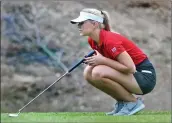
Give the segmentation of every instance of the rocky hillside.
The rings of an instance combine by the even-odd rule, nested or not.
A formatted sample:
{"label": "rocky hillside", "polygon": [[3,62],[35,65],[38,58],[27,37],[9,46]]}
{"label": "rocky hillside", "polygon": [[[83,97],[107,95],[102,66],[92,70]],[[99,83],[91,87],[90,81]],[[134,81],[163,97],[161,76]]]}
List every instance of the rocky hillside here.
{"label": "rocky hillside", "polygon": [[[171,5],[169,0],[145,0],[139,1],[141,0],[115,0],[111,1],[65,1],[38,1],[32,2],[16,1],[2,2],[1,15],[3,17],[15,15],[20,19],[14,19],[15,27],[18,32],[19,38],[11,37],[5,33],[6,25],[7,21],[1,17],[2,24],[1,47],[1,112],[15,112],[53,82],[59,77],[64,74],[65,68],[68,68],[74,64],[91,50],[86,41],[86,37],[80,37],[77,27],[70,24],[70,20],[78,16],[80,10],[84,8],[93,8],[102,9],[108,11],[111,18],[111,25],[114,30],[126,36],[137,44],[149,57],[156,69],[157,73],[157,84],[153,92],[143,97],[146,105],[146,110],[171,110],[171,104],[170,102],[171,98],[171,36]],[[48,90],[25,109],[24,111],[47,111],[55,112],[66,111],[107,111],[111,110],[112,105],[115,101],[111,97],[96,89],[87,83],[82,76],[82,72],[85,66],[81,65],[69,75],[65,77]],[[35,54],[41,52],[40,43],[46,45],[52,52],[62,48],[63,52],[59,58],[64,65],[54,67],[56,66],[39,62],[33,62],[25,64],[18,58],[18,53],[26,52],[32,52]],[[50,63],[54,60],[50,59],[47,63]],[[16,59],[15,62],[11,59]],[[12,26],[8,27],[11,29]]]}

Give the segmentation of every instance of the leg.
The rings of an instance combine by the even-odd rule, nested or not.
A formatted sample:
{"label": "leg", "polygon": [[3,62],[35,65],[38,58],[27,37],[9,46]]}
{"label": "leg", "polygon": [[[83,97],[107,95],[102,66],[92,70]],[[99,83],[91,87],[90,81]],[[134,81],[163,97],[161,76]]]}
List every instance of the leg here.
{"label": "leg", "polygon": [[[111,95],[112,91],[111,91],[107,88],[106,88],[100,83],[101,82],[97,83],[92,80],[92,71],[94,67],[88,65],[88,67],[87,65],[85,69],[84,70],[84,74],[83,72],[84,76],[84,77],[88,82],[88,83],[100,90],[108,94],[109,95]],[[118,95],[114,94],[113,97],[113,98],[117,100],[121,100],[121,99]]]}
{"label": "leg", "polygon": [[[134,96],[130,93],[123,87],[118,83],[106,78],[102,78],[98,75],[97,74],[98,70],[97,73],[94,68],[94,67],[88,66],[87,66],[84,71],[84,76],[87,81],[92,85],[100,90],[101,90],[109,95],[118,101],[134,101],[136,100]],[[94,72],[93,70],[94,69]]]}
{"label": "leg", "polygon": [[113,98],[118,97],[118,101],[125,101],[129,102],[130,101],[134,101],[132,102],[136,101],[136,98],[122,86],[118,83],[106,78],[101,78],[101,81],[92,81],[97,84],[101,83],[102,85],[102,87],[104,87],[108,95],[109,94],[112,98],[113,96]]}
{"label": "leg", "polygon": [[[97,81],[100,83],[106,83],[106,85],[108,85],[109,90],[113,91],[112,92],[111,95],[113,98],[114,93],[118,94],[122,99],[124,102],[124,104],[121,108],[120,106],[120,110],[115,110],[107,114],[110,115],[132,115],[142,110],[145,106],[141,100],[140,99],[136,99],[132,94],[132,93],[139,94],[143,94],[138,84],[133,75],[134,74],[124,74],[111,68],[107,66],[101,65],[94,67],[92,71],[92,79],[93,81]],[[116,92],[115,90],[115,86],[116,87],[114,83],[117,83],[123,87],[124,87],[122,91],[122,88],[116,88]]]}
{"label": "leg", "polygon": [[[121,73],[117,71],[106,66],[101,65],[94,67],[86,67],[86,69],[84,71],[84,76],[87,81],[94,86],[99,89],[106,93],[118,101],[116,103],[113,111],[106,114],[109,115],[130,115],[139,111],[143,109],[144,107],[144,106],[141,101],[135,98],[132,94],[134,92],[138,93],[142,93],[136,81],[131,81],[134,78],[129,78],[132,76],[130,75],[126,75]],[[121,81],[117,82],[109,78],[115,78],[115,80],[119,80]],[[134,109],[133,111],[129,110],[129,108]],[[125,105],[123,104],[125,103],[128,102],[127,105]],[[120,73],[121,75],[122,76],[117,75]],[[119,77],[125,77],[123,78],[119,79],[121,78]],[[118,76],[117,77],[117,78],[114,77]],[[132,82],[132,84],[130,83]],[[125,86],[122,86],[123,85]],[[132,90],[133,89],[135,90]],[[135,107],[137,108],[134,108]]]}
{"label": "leg", "polygon": [[133,75],[134,74],[124,74],[116,70],[104,65],[100,65],[95,67],[94,68],[92,71],[92,79],[97,80],[102,80],[102,78],[107,78],[115,82],[116,82],[125,88],[128,92],[136,94],[143,94],[138,84]]}
{"label": "leg", "polygon": [[[84,77],[88,82],[90,84],[98,89],[104,91],[102,92],[110,93],[104,90],[106,89],[100,84],[95,84],[97,83],[93,82],[92,77],[92,71],[94,67],[87,65],[89,66],[86,66],[85,70],[84,68]],[[116,99],[116,98],[115,97],[115,99]]]}

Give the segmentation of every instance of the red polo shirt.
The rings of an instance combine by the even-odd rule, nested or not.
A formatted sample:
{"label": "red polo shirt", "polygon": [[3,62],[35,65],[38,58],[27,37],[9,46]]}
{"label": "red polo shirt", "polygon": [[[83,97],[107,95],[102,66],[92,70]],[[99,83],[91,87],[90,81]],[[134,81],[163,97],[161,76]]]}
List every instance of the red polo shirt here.
{"label": "red polo shirt", "polygon": [[129,54],[135,64],[136,65],[142,62],[147,56],[142,52],[140,48],[135,45],[132,41],[117,33],[104,30],[105,29],[101,29],[100,34],[100,43],[97,45],[89,36],[88,41],[89,45],[90,43],[91,48],[98,51],[104,56],[108,58],[116,60],[116,57],[121,53],[125,51]]}

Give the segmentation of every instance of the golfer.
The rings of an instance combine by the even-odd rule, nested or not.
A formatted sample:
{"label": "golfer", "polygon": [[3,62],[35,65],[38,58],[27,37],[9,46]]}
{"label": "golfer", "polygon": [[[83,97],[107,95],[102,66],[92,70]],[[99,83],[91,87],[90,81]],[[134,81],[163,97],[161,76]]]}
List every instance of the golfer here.
{"label": "golfer", "polygon": [[84,36],[88,36],[88,42],[92,49],[97,52],[91,57],[86,57],[84,63],[87,65],[84,71],[84,78],[92,85],[97,88],[106,93],[116,100],[113,111],[105,114],[110,115],[132,115],[140,111],[145,108],[145,106],[141,98],[136,98],[136,95],[144,95],[150,93],[154,89],[156,82],[156,75],[155,70],[152,64],[149,60],[147,56],[139,47],[135,45],[133,41],[130,40],[118,33],[112,31],[109,22],[109,17],[107,11],[102,11],[95,9],[90,8],[86,8],[81,11],[79,17],[70,21],[73,24],[77,24],[80,32],[80,35]]}

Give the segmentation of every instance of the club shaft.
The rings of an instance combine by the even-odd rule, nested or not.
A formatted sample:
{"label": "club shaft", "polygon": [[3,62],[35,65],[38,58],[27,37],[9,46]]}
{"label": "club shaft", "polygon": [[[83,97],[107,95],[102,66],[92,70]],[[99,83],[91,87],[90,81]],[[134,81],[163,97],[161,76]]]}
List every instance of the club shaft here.
{"label": "club shaft", "polygon": [[[71,68],[63,75],[57,80],[55,81],[45,89],[34,98],[25,105],[20,109],[19,108],[19,113],[18,114],[27,106],[38,97],[47,90],[53,85],[60,80],[67,74],[71,72],[77,67],[85,60],[83,59],[81,60]],[[85,57],[89,57],[92,56],[95,52],[96,51],[92,51]]]}
{"label": "club shaft", "polygon": [[19,113],[21,111],[33,101],[38,97],[52,86],[57,82],[62,79],[65,75],[69,73],[70,72],[66,72],[65,74],[61,76],[58,80],[55,81],[45,89],[34,98],[25,105],[20,109],[19,108]]}

